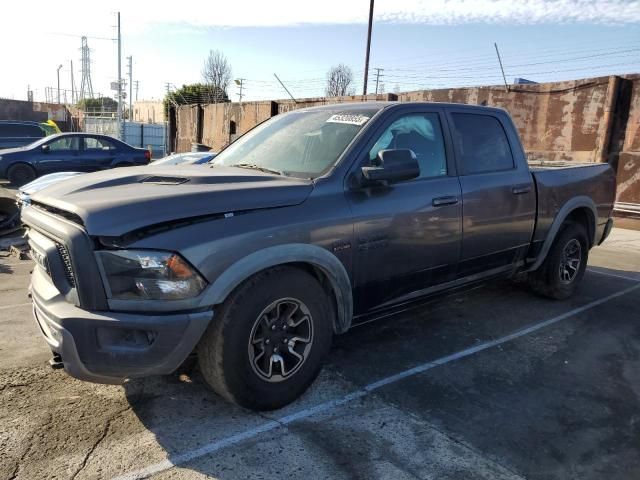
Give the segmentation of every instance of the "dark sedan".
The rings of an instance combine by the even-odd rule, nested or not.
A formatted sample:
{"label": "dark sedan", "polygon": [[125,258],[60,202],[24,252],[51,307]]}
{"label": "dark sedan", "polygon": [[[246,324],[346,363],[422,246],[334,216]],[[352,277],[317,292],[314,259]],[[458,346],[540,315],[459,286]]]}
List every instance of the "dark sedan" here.
{"label": "dark sedan", "polygon": [[64,133],[49,136],[21,148],[0,150],[0,179],[7,179],[13,184],[19,186],[23,185],[42,175],[56,172],[73,170],[79,172],[88,172],[119,167],[148,164],[151,156],[149,150],[133,147],[115,138],[104,135],[81,133]]}

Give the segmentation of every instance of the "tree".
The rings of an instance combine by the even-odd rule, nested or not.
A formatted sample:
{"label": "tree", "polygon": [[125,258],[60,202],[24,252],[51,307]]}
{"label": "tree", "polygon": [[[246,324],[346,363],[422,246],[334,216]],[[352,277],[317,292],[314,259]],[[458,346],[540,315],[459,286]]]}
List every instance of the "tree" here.
{"label": "tree", "polygon": [[353,73],[350,67],[343,64],[338,65],[333,67],[327,72],[327,77],[326,96],[330,97],[343,96],[353,94],[353,91],[348,89],[353,80]]}
{"label": "tree", "polygon": [[225,101],[220,95],[222,92],[226,98],[226,94],[227,89],[231,80],[232,72],[231,67],[227,59],[223,53],[217,50],[211,50],[203,65],[202,71],[202,75],[205,85],[209,87],[210,104]]}
{"label": "tree", "polygon": [[167,94],[164,99],[164,106],[165,112],[168,112],[170,106],[211,103],[212,96],[218,100],[214,103],[230,102],[226,92],[220,89],[215,89],[209,85],[201,83],[196,84],[182,85],[182,87]]}
{"label": "tree", "polygon": [[87,111],[94,112],[99,111],[108,112],[112,112],[117,110],[117,101],[112,98],[108,97],[100,97],[96,98],[85,98],[79,101],[77,105],[78,108]]}

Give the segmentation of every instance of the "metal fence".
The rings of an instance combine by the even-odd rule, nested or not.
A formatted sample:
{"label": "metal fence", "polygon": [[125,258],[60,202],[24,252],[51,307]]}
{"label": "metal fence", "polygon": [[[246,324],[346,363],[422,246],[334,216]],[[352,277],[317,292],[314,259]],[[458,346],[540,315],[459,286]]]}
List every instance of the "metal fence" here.
{"label": "metal fence", "polygon": [[118,138],[131,146],[150,149],[152,153],[152,158],[156,159],[165,156],[166,152],[166,135],[167,127],[166,123],[158,124],[151,124],[135,122],[125,122],[123,125],[123,136],[119,135],[117,119],[108,117],[92,117],[88,116],[84,118],[84,131],[88,133],[104,134]]}
{"label": "metal fence", "polygon": [[165,156],[166,152],[166,124],[150,124],[134,122],[125,122],[123,130],[123,141],[133,146],[143,148],[149,148],[152,153],[152,158],[159,158]]}
{"label": "metal fence", "polygon": [[115,118],[103,117],[94,117],[86,116],[84,119],[84,132],[107,135],[119,138],[117,121]]}

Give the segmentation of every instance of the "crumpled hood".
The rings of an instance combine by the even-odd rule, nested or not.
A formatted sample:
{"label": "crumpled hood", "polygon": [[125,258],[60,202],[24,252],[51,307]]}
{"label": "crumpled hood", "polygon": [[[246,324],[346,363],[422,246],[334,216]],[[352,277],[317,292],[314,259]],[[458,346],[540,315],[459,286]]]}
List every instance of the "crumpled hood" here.
{"label": "crumpled hood", "polygon": [[158,167],[148,166],[123,168],[76,176],[48,187],[33,195],[32,202],[45,204],[74,214],[80,217],[89,235],[110,236],[120,236],[137,229],[165,222],[208,215],[287,206],[303,203],[313,189],[313,181],[268,174],[253,170],[237,168],[200,166]]}

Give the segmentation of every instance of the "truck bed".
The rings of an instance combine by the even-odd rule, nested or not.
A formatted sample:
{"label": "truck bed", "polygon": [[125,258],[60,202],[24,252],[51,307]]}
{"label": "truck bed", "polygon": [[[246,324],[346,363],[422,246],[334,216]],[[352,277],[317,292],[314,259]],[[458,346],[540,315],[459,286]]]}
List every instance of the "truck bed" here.
{"label": "truck bed", "polygon": [[533,238],[533,249],[545,239],[553,221],[560,210],[568,201],[574,198],[583,196],[590,197],[596,205],[597,215],[595,229],[597,234],[603,229],[615,202],[615,173],[608,163],[577,163],[566,161],[557,161],[549,162],[539,161],[530,163],[530,170],[534,179],[538,197],[538,207],[536,217],[536,226]]}

